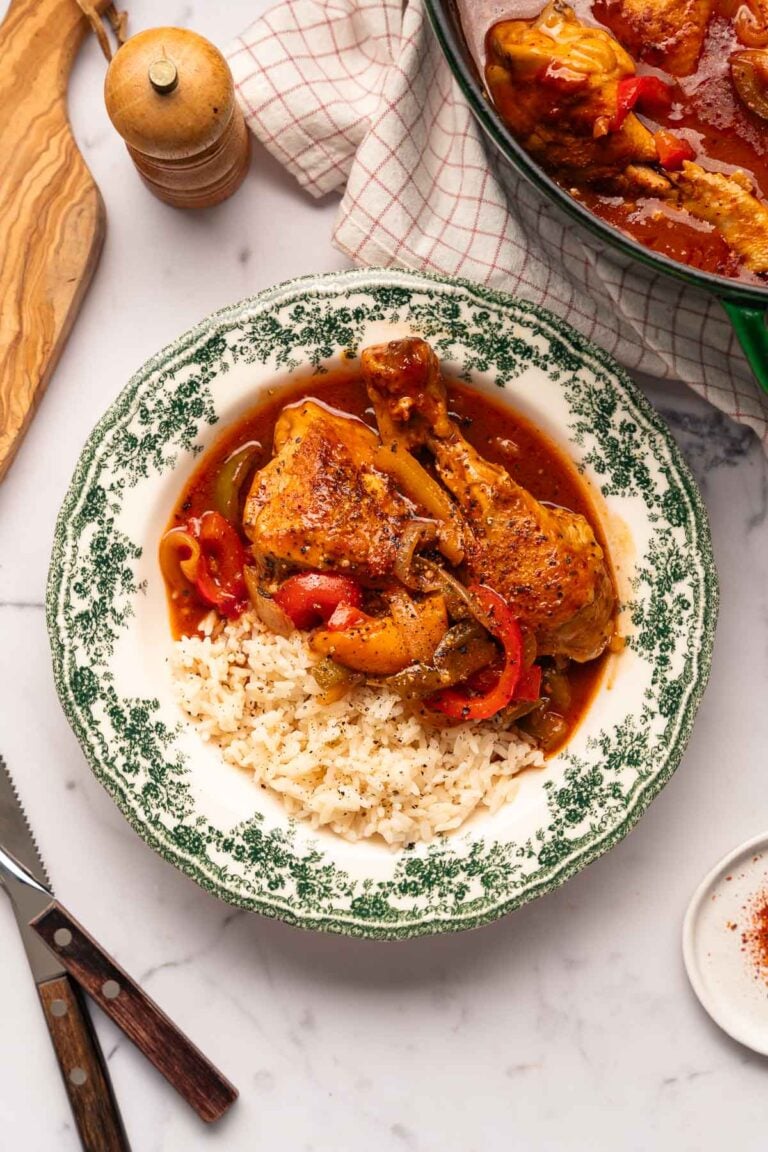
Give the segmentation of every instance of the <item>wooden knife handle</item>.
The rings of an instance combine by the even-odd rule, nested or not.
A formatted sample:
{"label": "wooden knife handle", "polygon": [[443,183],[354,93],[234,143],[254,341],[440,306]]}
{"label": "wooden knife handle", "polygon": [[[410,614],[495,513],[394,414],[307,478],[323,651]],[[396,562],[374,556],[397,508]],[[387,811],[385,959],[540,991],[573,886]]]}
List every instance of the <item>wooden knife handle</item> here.
{"label": "wooden knife handle", "polygon": [[57,902],[53,902],[31,924],[66,969],[203,1119],[206,1123],[218,1119],[237,1098],[237,1090],[207,1059],[142,990],[101,948],[80,924]]}
{"label": "wooden knife handle", "polygon": [[62,975],[38,986],[39,995],[82,1144],[86,1152],[130,1152],[129,1146],[102,1053],[89,1016],[76,987],[68,976]]}

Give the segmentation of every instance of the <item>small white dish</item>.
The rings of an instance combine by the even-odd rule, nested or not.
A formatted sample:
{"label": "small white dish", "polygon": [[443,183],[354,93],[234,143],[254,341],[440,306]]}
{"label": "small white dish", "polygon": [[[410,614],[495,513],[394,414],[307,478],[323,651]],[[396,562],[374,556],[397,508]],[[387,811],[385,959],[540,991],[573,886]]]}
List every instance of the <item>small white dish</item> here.
{"label": "small white dish", "polygon": [[722,859],[704,879],[694,894],[685,916],[683,928],[683,953],[686,969],[693,988],[702,1005],[716,1023],[735,1040],[761,1054],[768,1055],[768,967],[761,968],[757,949],[753,942],[754,910],[768,901],[768,833],[764,833],[741,845]]}

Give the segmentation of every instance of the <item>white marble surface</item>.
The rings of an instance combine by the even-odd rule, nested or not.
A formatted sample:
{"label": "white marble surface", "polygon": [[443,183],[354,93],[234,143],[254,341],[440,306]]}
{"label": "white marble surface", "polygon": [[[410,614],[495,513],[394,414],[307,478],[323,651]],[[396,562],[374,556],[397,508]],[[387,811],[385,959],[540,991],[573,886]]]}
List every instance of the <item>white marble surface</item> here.
{"label": "white marble surface", "polygon": [[[176,214],[144,192],[108,122],[101,102],[102,60],[91,43],[79,59],[72,86],[72,115],[79,141],[106,199],[110,227],[100,269],[44,402],[0,496],[0,746],[16,778],[60,896],[239,1086],[242,1098],[222,1125],[205,1130],[107,1020],[97,1021],[134,1152],[278,1149],[323,1152],[439,1150],[443,1152],[638,1152],[644,1150],[764,1152],[767,1063],[721,1035],[699,1008],[683,974],[679,940],[682,915],[695,884],[721,853],[765,828],[768,652],[768,470],[750,434],[729,424],[683,389],[645,384],[647,393],[666,415],[705,491],[722,583],[722,608],[712,679],[686,756],[675,778],[626,841],[563,888],[492,927],[458,936],[388,946],[308,934],[226,908],[155,856],[133,833],[91,775],[59,707],[52,681],[42,602],[55,514],[90,426],[145,358],[214,308],[292,275],[342,266],[328,239],[336,205],[308,202],[259,149],[242,192],[220,209],[197,216]],[[0,1148],[13,1152],[76,1152],[78,1143],[11,912],[0,899]],[[214,5],[134,0],[130,7],[134,30],[157,22],[190,24],[223,44],[264,5],[236,0]]]}

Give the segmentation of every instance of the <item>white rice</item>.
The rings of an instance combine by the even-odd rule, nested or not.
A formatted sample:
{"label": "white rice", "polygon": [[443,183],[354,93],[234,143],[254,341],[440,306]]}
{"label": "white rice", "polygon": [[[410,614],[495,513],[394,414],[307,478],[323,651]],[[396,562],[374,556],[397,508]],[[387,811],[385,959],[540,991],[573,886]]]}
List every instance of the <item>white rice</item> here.
{"label": "white rice", "polygon": [[320,703],[321,691],[310,671],[316,660],[299,631],[286,638],[270,633],[250,612],[218,628],[213,614],[203,622],[200,634],[177,641],[171,663],[179,705],[199,728],[204,739],[218,745],[225,761],[251,773],[256,783],[277,793],[290,813],[351,840],[380,836],[392,847],[431,839],[437,834],[457,830],[478,807],[495,812],[517,791],[516,775],[525,767],[544,763],[542,754],[517,733],[495,730],[491,723],[461,725],[440,730],[427,727],[410,714],[398,695],[379,688],[358,687],[333,705]]}

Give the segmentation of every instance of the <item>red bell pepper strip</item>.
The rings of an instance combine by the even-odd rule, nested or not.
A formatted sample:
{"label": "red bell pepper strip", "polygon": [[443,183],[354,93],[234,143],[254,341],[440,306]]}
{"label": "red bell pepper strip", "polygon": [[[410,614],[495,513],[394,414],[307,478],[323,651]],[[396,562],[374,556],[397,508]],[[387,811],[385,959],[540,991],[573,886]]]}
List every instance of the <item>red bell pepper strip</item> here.
{"label": "red bell pepper strip", "polygon": [[672,91],[668,85],[656,76],[645,75],[628,77],[618,81],[616,110],[609,126],[610,131],[618,131],[631,111],[636,108],[641,112],[653,117],[667,115],[672,107]]}
{"label": "red bell pepper strip", "polygon": [[489,719],[503,708],[514,698],[523,666],[523,641],[519,625],[503,598],[491,589],[483,585],[474,585],[467,588],[477,608],[478,617],[489,631],[502,645],[504,657],[503,666],[493,685],[476,695],[470,695],[459,687],[443,689],[426,699],[427,706],[453,719],[464,721]]}
{"label": "red bell pepper strip", "polygon": [[160,544],[159,557],[163,574],[171,590],[176,593],[192,585],[205,603],[214,607],[227,616],[236,616],[245,609],[247,599],[243,574],[245,551],[237,532],[218,511],[205,511],[201,517],[191,517],[185,526],[172,529],[163,536]]}
{"label": "red bell pepper strip", "polygon": [[326,622],[326,629],[332,632],[345,631],[373,618],[348,602],[340,602]]}
{"label": "red bell pepper strip", "polygon": [[244,610],[247,600],[243,571],[246,559],[245,550],[236,530],[218,511],[208,510],[199,518],[193,518],[188,522],[187,531],[199,542],[200,554],[192,580],[199,595],[205,602],[216,608],[225,616],[237,616]]}
{"label": "red bell pepper strip", "polygon": [[696,154],[693,148],[687,140],[681,139],[666,130],[659,130],[653,135],[660,163],[665,170],[677,170],[681,168],[684,162],[693,160]]}
{"label": "red bell pepper strip", "polygon": [[539,699],[541,694],[541,688],[542,670],[540,666],[535,663],[522,670],[514,695],[514,699],[522,701],[535,701]]}
{"label": "red bell pepper strip", "polygon": [[[512,701],[536,701],[540,699],[541,691],[542,669],[538,664],[522,668],[518,682],[512,697]],[[465,683],[474,693],[486,693],[497,684],[503,663],[503,658],[480,669],[471,675]]]}
{"label": "red bell pepper strip", "polygon": [[[349,577],[334,573],[304,572],[290,577],[282,584],[274,595],[274,599],[298,630],[308,630],[321,623],[328,623],[342,605],[354,609],[362,607],[362,593],[360,585]],[[336,624],[337,629],[348,627],[359,620]]]}

